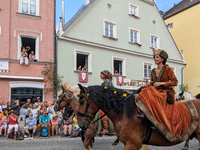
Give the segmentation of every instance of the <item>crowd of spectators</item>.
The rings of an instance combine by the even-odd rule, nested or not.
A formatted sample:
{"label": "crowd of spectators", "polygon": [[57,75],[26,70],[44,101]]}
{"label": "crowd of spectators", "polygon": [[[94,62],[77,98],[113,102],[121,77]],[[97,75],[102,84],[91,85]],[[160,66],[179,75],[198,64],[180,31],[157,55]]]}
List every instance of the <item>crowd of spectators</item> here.
{"label": "crowd of spectators", "polygon": [[[11,102],[7,102],[7,105],[5,105],[5,101],[0,101],[0,136],[4,136],[1,134],[4,133],[5,138],[9,138],[12,134],[15,139],[18,129],[22,128],[19,124],[19,122],[23,120],[24,125],[23,126],[23,131],[25,131],[26,136],[29,137],[35,137],[36,131],[38,131],[38,135],[36,136],[40,137],[41,135],[41,129],[45,127],[46,128],[48,132],[48,136],[50,136],[54,137],[54,134],[57,138],[58,134],[62,137],[64,131],[64,136],[67,137],[75,137],[79,134],[81,129],[79,127],[77,123],[77,118],[74,114],[70,117],[66,119],[63,115],[64,113],[64,109],[61,110],[56,112],[55,113],[54,108],[55,100],[53,103],[49,102],[41,102],[41,100],[39,96],[36,103],[31,103],[31,99],[27,99],[27,102],[20,107],[20,103],[18,99],[13,98]],[[73,128],[74,132],[72,133]]]}
{"label": "crowd of spectators", "polygon": [[31,51],[31,47],[29,46],[25,46],[27,47],[23,46],[21,49],[20,58],[20,65],[24,63],[27,65],[28,65],[28,62],[31,61],[35,61],[36,62],[37,61],[36,57],[34,53],[34,51]]}

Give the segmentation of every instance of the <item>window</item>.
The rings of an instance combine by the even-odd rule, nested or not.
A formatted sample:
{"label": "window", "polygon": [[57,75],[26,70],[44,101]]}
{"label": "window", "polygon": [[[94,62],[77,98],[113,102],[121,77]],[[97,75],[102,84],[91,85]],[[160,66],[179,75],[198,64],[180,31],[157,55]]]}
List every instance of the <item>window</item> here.
{"label": "window", "polygon": [[151,35],[151,47],[157,49],[159,49],[159,40],[158,36]]}
{"label": "window", "polygon": [[26,14],[35,15],[39,15],[39,0],[20,0],[20,3],[19,12]]}
{"label": "window", "polygon": [[133,43],[140,43],[140,31],[135,29],[130,28],[129,30],[130,38],[130,42]]}
{"label": "window", "polygon": [[92,53],[90,52],[79,50],[75,50],[75,55],[74,53],[75,57],[74,70],[77,71],[81,71],[77,69],[80,67],[78,66],[82,66],[80,68],[82,69],[85,65],[88,72],[92,72],[92,63],[91,65],[92,61]]}
{"label": "window", "polygon": [[116,24],[111,22],[105,21],[104,22],[104,36],[112,38],[116,38]]}
{"label": "window", "polygon": [[151,75],[151,71],[153,67],[153,64],[149,63],[144,63],[144,68],[143,66],[144,70],[144,78],[146,79],[150,79]]}
{"label": "window", "polygon": [[129,14],[136,17],[139,17],[139,7],[135,5],[130,3],[129,6]]}
{"label": "window", "polygon": [[30,55],[31,51],[33,51],[35,56],[38,62],[39,60],[39,37],[30,35],[19,35],[19,39],[18,43],[19,41],[18,48],[18,59],[20,59],[20,55],[22,50],[22,46],[23,47],[27,48],[30,47],[30,50],[27,51],[28,55],[28,59],[29,57],[29,53]]}
{"label": "window", "polygon": [[126,71],[125,66],[126,66],[126,62],[125,58],[113,57],[113,70],[112,71],[114,75],[118,75],[125,76],[126,75]]}

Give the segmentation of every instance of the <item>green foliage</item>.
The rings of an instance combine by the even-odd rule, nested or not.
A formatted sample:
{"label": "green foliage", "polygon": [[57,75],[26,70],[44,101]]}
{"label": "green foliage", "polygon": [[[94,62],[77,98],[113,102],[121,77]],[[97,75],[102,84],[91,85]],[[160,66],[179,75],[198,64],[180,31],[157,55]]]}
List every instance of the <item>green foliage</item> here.
{"label": "green foliage", "polygon": [[184,85],[185,84],[180,84],[182,85],[179,85],[180,90],[186,92],[190,93],[189,90],[188,84]]}
{"label": "green foliage", "polygon": [[56,92],[61,90],[61,87],[63,82],[62,80],[63,76],[61,76],[58,74],[56,74],[55,69],[56,71],[56,66],[52,60],[50,60],[50,62],[44,65],[46,66],[43,67],[43,71],[42,69],[41,74],[45,76],[47,80],[45,81],[49,83],[50,87],[48,88],[46,87],[46,83],[45,85],[44,92],[47,93],[51,92],[56,93]]}

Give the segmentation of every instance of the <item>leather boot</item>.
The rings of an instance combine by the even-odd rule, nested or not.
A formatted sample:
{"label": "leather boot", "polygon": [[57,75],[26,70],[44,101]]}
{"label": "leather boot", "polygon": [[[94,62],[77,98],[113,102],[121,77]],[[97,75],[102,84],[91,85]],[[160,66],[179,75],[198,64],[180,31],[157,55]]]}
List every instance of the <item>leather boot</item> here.
{"label": "leather boot", "polygon": [[99,133],[101,134],[108,134],[109,133],[108,128],[108,122],[107,118],[102,118],[103,124],[103,128],[104,128],[102,132]]}

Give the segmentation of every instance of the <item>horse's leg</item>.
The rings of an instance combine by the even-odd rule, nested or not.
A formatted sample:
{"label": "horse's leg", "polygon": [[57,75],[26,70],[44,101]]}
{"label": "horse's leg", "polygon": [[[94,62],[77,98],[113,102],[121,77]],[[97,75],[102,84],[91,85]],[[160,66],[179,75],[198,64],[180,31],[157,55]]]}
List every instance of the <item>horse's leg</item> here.
{"label": "horse's leg", "polygon": [[84,147],[88,150],[93,150],[93,137],[95,133],[95,126],[93,125],[91,125],[90,128],[87,129],[86,134],[84,141]]}
{"label": "horse's leg", "polygon": [[185,145],[183,149],[181,150],[188,150],[189,146],[189,139],[187,139],[185,143]]}
{"label": "horse's leg", "polygon": [[125,144],[125,145],[123,150],[140,150],[138,148],[134,146],[135,145],[128,142]]}

